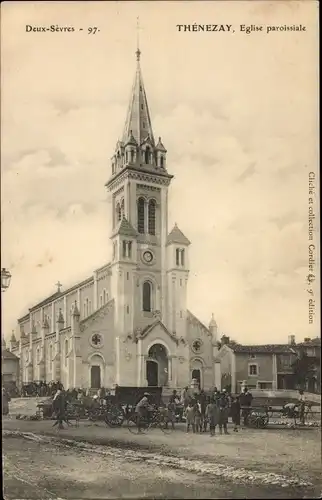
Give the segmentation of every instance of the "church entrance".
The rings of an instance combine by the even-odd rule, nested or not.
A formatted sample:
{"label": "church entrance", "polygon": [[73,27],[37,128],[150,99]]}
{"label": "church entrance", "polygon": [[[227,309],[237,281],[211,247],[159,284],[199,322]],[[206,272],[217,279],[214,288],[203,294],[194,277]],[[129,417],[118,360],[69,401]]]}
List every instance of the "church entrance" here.
{"label": "church entrance", "polygon": [[167,385],[168,381],[168,355],[166,347],[161,344],[156,343],[149,349],[147,362],[146,367],[148,386],[159,386],[159,387]]}
{"label": "church entrance", "polygon": [[91,367],[91,388],[96,389],[100,388],[101,386],[101,371],[100,366],[94,365],[92,366]]}
{"label": "church entrance", "polygon": [[154,361],[149,360],[148,362],[147,360],[146,372],[147,370],[147,376],[148,386],[150,387],[154,386],[158,386],[158,363]]}
{"label": "church entrance", "polygon": [[200,388],[201,386],[201,373],[200,369],[195,369],[193,370],[192,371],[192,379],[196,379],[199,385]]}

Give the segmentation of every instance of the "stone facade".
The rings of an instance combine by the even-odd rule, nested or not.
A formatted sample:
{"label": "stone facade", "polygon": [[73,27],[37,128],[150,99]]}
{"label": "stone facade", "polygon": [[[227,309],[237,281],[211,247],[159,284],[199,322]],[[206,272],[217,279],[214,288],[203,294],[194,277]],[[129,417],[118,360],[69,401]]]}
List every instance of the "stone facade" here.
{"label": "stone facade", "polygon": [[177,226],[168,232],[168,192],[173,176],[168,173],[165,148],[161,140],[155,141],[140,66],[140,54],[138,50],[136,74],[122,140],[118,141],[112,160],[112,172],[106,186],[112,200],[112,221],[111,236],[113,252],[111,262],[93,272],[93,276],[65,291],[61,290],[30,309],[27,315],[19,319],[20,339],[12,345],[12,352],[19,354],[22,381],[43,380],[59,380],[67,387],[111,387],[116,384],[123,386],[166,386],[170,388],[187,386],[193,377],[199,380],[202,387],[209,388],[217,384],[215,362],[217,339],[217,326],[213,318],[208,329],[187,309],[187,292],[189,277],[189,250],[190,242]]}

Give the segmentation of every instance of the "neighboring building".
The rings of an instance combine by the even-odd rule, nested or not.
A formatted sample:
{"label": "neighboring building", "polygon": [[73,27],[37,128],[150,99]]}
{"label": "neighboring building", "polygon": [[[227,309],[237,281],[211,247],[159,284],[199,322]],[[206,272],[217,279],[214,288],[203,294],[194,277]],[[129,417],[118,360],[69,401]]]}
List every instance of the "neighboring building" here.
{"label": "neighboring building", "polygon": [[59,283],[57,292],[29,309],[29,313],[19,319],[20,339],[11,341],[11,351],[20,355],[21,375],[23,382],[38,380],[61,380],[65,387],[111,387],[115,384],[123,386],[155,386],[184,387],[194,378],[199,379],[201,386],[207,388],[220,383],[219,363],[215,363],[217,339],[217,325],[213,318],[208,329],[187,309],[187,292],[189,272],[189,241],[176,224],[168,233],[168,190],[173,177],[167,170],[166,150],[161,140],[155,141],[140,66],[140,50],[137,54],[137,67],[123,137],[117,144],[112,160],[111,176],[106,185],[112,199],[112,223],[111,236],[113,251],[111,262],[95,270],[91,277],[62,292]]}
{"label": "neighboring building", "polygon": [[306,389],[310,392],[317,393],[321,393],[321,338],[317,337],[313,339],[305,338],[304,341],[295,345],[294,348],[300,357],[304,353],[310,359],[311,365],[313,369],[311,375],[307,381],[306,385]]}
{"label": "neighboring building", "polygon": [[[307,341],[296,345],[294,336],[290,336],[288,344],[244,345],[233,342],[227,337],[222,337],[222,344],[219,350],[217,358],[221,365],[221,383],[223,387],[230,387],[232,392],[240,392],[242,385],[246,385],[252,389],[264,389],[269,390],[284,389],[289,390],[296,389],[293,364],[302,349],[305,349],[315,355],[320,348],[321,343],[319,338],[312,342]],[[307,386],[306,389],[311,392],[318,392],[317,387]]]}
{"label": "neighboring building", "polygon": [[19,382],[19,358],[7,349],[4,340],[2,340],[1,359],[2,357],[2,385],[9,387],[15,384],[18,386]]}

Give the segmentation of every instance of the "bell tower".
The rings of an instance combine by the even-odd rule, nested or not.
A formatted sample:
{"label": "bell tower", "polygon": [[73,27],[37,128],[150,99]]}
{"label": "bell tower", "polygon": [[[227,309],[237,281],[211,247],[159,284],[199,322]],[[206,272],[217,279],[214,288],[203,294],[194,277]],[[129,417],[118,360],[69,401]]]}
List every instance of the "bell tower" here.
{"label": "bell tower", "polygon": [[115,325],[119,335],[127,334],[151,324],[157,316],[167,324],[167,262],[168,208],[168,188],[173,176],[167,172],[166,149],[160,137],[155,141],[141,68],[141,52],[139,47],[136,52],[136,69],[122,138],[117,143],[111,162],[111,175],[106,186],[112,198],[112,217],[113,225],[111,237],[113,244],[112,275],[112,293],[115,298]]}

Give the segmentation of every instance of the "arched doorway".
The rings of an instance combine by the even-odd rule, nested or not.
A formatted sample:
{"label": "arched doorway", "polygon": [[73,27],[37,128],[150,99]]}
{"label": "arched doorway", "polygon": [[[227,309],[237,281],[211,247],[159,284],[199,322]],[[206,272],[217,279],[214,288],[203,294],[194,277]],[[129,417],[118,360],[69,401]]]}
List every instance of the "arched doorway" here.
{"label": "arched doorway", "polygon": [[99,389],[102,385],[104,382],[103,377],[104,379],[104,362],[100,355],[95,355],[91,357],[90,362],[90,370],[89,374],[90,378],[90,388],[95,389]]}
{"label": "arched doorway", "polygon": [[146,374],[148,386],[157,386],[159,387],[167,385],[168,381],[168,353],[166,348],[163,344],[156,343],[149,348],[148,354],[148,358],[146,364]]}
{"label": "arched doorway", "polygon": [[148,386],[150,387],[154,386],[158,386],[158,364],[156,361],[148,360],[147,363],[147,374]]}
{"label": "arched doorway", "polygon": [[199,385],[200,388],[201,384],[201,373],[200,369],[195,369],[193,370],[192,371],[192,379],[196,379]]}
{"label": "arched doorway", "polygon": [[195,359],[192,361],[191,370],[191,379],[196,379],[199,385],[199,389],[203,389],[204,383],[203,377],[204,373],[204,368],[203,364],[200,359]]}

